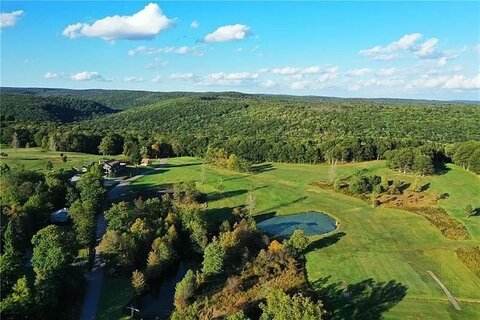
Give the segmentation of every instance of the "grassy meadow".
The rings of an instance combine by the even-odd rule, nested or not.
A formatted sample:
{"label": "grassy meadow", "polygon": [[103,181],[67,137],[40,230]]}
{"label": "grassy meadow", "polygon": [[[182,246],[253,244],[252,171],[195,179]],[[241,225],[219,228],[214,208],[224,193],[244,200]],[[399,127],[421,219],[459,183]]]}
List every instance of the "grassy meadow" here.
{"label": "grassy meadow", "polygon": [[1,152],[5,153],[9,156],[0,158],[0,163],[6,163],[8,166],[13,167],[20,165],[25,167],[25,169],[40,171],[45,171],[47,162],[51,161],[55,169],[65,168],[66,169],[73,167],[79,168],[83,165],[100,160],[112,158],[112,157],[75,152],[63,152],[67,157],[67,163],[63,163],[60,155],[62,152],[46,150],[38,147],[30,148],[7,148],[3,146],[0,148]]}
{"label": "grassy meadow", "polygon": [[[466,226],[472,239],[466,240],[449,240],[425,219],[413,213],[402,210],[378,207],[373,209],[369,203],[355,198],[309,185],[311,182],[328,179],[329,165],[265,164],[258,167],[258,172],[254,174],[233,173],[202,164],[200,159],[183,157],[169,160],[167,165],[161,170],[135,181],[133,187],[139,189],[166,186],[183,180],[197,180],[198,189],[210,195],[207,214],[213,219],[221,220],[234,207],[245,204],[248,190],[254,190],[256,201],[255,214],[275,213],[280,215],[309,211],[321,211],[329,214],[339,221],[339,228],[325,237],[312,237],[312,243],[306,256],[306,266],[309,279],[312,284],[355,285],[360,288],[362,281],[372,279],[383,291],[378,294],[363,294],[359,298],[364,307],[389,310],[383,315],[387,319],[474,319],[480,314],[480,279],[456,257],[454,250],[459,247],[480,246],[480,216],[467,218],[463,209],[467,203],[480,207],[480,179],[454,165],[449,165],[445,173],[437,176],[420,178],[423,183],[430,183],[429,192],[448,192],[449,196],[439,202],[440,206]],[[337,177],[346,177],[361,169],[387,177],[400,179],[407,182],[413,181],[415,177],[397,173],[387,169],[382,161],[338,165]],[[440,288],[425,271],[432,270],[459,301],[463,311],[455,311]],[[407,287],[407,295],[397,304],[389,302],[395,300],[395,292],[389,292],[384,283],[394,279]]]}

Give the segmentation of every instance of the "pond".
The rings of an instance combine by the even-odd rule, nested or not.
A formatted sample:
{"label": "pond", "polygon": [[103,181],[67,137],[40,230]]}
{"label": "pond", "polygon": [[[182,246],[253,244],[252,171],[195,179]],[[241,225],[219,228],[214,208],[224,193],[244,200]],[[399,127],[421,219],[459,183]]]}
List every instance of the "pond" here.
{"label": "pond", "polygon": [[336,221],[331,217],[322,213],[311,211],[313,212],[308,212],[281,216],[277,216],[270,218],[258,223],[257,226],[261,228],[266,232],[275,236],[288,237],[292,235],[295,229],[299,229],[303,230],[305,235],[309,236],[327,233],[336,229]]}
{"label": "pond", "polygon": [[168,319],[173,309],[173,305],[175,289],[176,284],[181,280],[182,280],[187,270],[185,264],[181,261],[176,269],[172,271],[171,275],[166,275],[159,288],[152,290],[147,294],[140,297],[134,307],[140,310],[139,317],[142,319]]}

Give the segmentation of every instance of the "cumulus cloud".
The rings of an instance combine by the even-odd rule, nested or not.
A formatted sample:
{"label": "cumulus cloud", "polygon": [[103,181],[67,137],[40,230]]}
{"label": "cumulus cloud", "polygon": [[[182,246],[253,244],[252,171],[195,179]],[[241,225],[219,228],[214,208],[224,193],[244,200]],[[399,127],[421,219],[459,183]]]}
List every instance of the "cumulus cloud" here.
{"label": "cumulus cloud", "polygon": [[168,61],[166,61],[158,57],[157,57],[153,59],[153,61],[148,63],[145,68],[148,69],[155,69],[164,67],[168,65]]}
{"label": "cumulus cloud", "polygon": [[215,73],[211,73],[207,75],[196,81],[195,85],[203,85],[207,86],[212,85],[224,85],[228,86],[235,85],[241,85],[248,81],[254,81],[259,78],[259,73],[255,72],[239,72],[233,73],[217,72]]}
{"label": "cumulus cloud", "polygon": [[233,25],[227,25],[220,27],[213,32],[205,36],[204,39],[205,42],[225,42],[241,40],[245,38],[249,33],[250,29],[247,25],[239,24]]}
{"label": "cumulus cloud", "polygon": [[96,21],[90,25],[86,23],[77,23],[69,25],[64,29],[62,34],[72,39],[83,36],[88,37],[98,37],[108,41],[124,39],[125,40],[148,40],[152,39],[162,31],[172,26],[173,20],[169,19],[162,11],[158,5],[154,3],[150,3],[138,12],[130,16],[109,16]]}
{"label": "cumulus cloud", "polygon": [[433,58],[437,56],[438,56],[437,48],[438,40],[437,38],[431,38],[426,41],[422,44],[420,46],[414,53],[417,56],[423,58]]}
{"label": "cumulus cloud", "polygon": [[381,68],[377,73],[378,76],[390,76],[394,74],[396,70],[396,68],[395,67],[391,67],[389,68]]}
{"label": "cumulus cloud", "polygon": [[[290,88],[294,90],[313,89],[321,89],[325,87],[330,81],[338,77],[339,73],[339,69],[336,65],[322,70],[319,68],[318,74],[313,76],[311,75],[306,79],[295,81],[290,84]],[[305,74],[299,74],[303,76]]]}
{"label": "cumulus cloud", "polygon": [[278,84],[274,81],[270,79],[267,80],[259,84],[262,85],[260,86],[267,88],[271,88],[277,85]]}
{"label": "cumulus cloud", "polygon": [[51,72],[47,72],[46,74],[45,72],[44,78],[47,79],[55,79],[60,77],[61,76],[57,73]]}
{"label": "cumulus cloud", "polygon": [[174,46],[159,48],[149,47],[142,45],[128,51],[128,55],[132,56],[139,55],[150,55],[158,53],[171,53],[181,55],[185,55],[190,54],[196,56],[203,56],[203,52],[201,52],[195,47],[182,46],[180,47],[172,47]]}
{"label": "cumulus cloud", "polygon": [[170,75],[170,79],[182,81],[187,81],[193,79],[194,76],[193,73],[175,73]]}
{"label": "cumulus cloud", "polygon": [[422,43],[418,42],[423,36],[421,33],[405,34],[401,39],[393,42],[386,46],[376,46],[369,49],[359,51],[359,54],[363,56],[370,57],[376,60],[391,60],[400,56],[401,52],[408,52],[421,59],[438,59],[438,66],[442,66],[446,64],[447,60],[455,58],[466,49],[465,47],[460,50],[440,51],[438,49],[439,40],[436,38],[430,38]]}
{"label": "cumulus cloud", "polygon": [[391,43],[386,46],[382,46],[378,45],[369,49],[361,50],[359,53],[360,55],[370,57],[376,60],[391,60],[398,56],[397,55],[396,52],[403,50],[408,50],[412,51],[416,46],[416,42],[421,38],[422,38],[422,34],[418,33],[414,33],[412,34],[407,34],[398,40]]}
{"label": "cumulus cloud", "polygon": [[144,78],[142,77],[133,76],[129,76],[124,78],[124,82],[144,82]]}
{"label": "cumulus cloud", "polygon": [[321,69],[320,68],[319,66],[312,66],[303,68],[299,67],[295,67],[287,66],[288,67],[279,68],[275,68],[271,70],[272,73],[281,75],[285,75],[306,74],[312,74],[319,73]]}
{"label": "cumulus cloud", "polygon": [[363,76],[371,72],[372,70],[368,68],[362,68],[360,69],[352,70],[347,72],[346,75],[349,76]]}
{"label": "cumulus cloud", "polygon": [[92,80],[105,81],[110,81],[109,79],[105,79],[102,75],[97,72],[83,71],[84,72],[80,72],[72,74],[71,74],[70,78],[71,80],[80,81],[88,81]]}
{"label": "cumulus cloud", "polygon": [[480,89],[480,73],[475,76],[476,77],[468,78],[463,75],[455,75],[449,79],[444,83],[443,88],[449,89],[460,90],[467,90]]}
{"label": "cumulus cloud", "polygon": [[191,28],[195,29],[199,27],[200,25],[196,20],[194,21],[192,21],[190,25]]}
{"label": "cumulus cloud", "polygon": [[14,27],[18,20],[24,13],[21,9],[16,11],[10,12],[4,12],[0,13],[0,29],[2,29],[6,27]]}

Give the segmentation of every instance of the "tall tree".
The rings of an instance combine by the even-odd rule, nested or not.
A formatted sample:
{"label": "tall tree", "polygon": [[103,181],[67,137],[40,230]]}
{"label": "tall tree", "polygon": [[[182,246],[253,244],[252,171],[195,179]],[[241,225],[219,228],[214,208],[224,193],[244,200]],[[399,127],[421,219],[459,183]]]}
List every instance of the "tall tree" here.
{"label": "tall tree", "polygon": [[222,273],[224,264],[225,256],[225,250],[216,239],[209,244],[205,248],[203,261],[202,272],[209,276],[214,276]]}

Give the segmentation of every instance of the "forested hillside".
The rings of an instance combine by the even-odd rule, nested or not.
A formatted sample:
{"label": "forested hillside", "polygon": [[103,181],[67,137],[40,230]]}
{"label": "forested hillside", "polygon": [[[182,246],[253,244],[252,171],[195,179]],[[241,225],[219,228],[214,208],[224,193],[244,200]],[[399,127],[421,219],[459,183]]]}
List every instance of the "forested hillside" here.
{"label": "forested hillside", "polygon": [[426,104],[386,103],[364,100],[336,99],[322,99],[286,98],[272,97],[268,99],[254,96],[250,97],[214,96],[184,97],[165,100],[145,107],[131,109],[114,115],[94,119],[85,124],[90,128],[101,129],[107,127],[120,131],[138,131],[153,130],[160,133],[183,133],[229,136],[244,136],[298,138],[312,138],[338,136],[384,137],[409,138],[443,142],[463,141],[473,139],[480,139],[480,130],[477,125],[480,118],[480,108],[476,106],[435,103]]}
{"label": "forested hillside", "polygon": [[[19,146],[39,146],[52,150],[110,154],[131,153],[129,146],[135,146],[135,160],[141,157],[174,156],[188,155],[203,157],[209,147],[222,148],[228,153],[254,163],[265,161],[301,163],[316,163],[326,161],[363,161],[386,158],[385,151],[406,148],[412,148],[406,153],[418,159],[428,159],[429,173],[434,162],[443,161],[447,158],[443,149],[449,143],[480,140],[480,107],[474,104],[403,100],[373,99],[346,99],[322,97],[308,97],[253,95],[233,92],[209,93],[169,93],[103,90],[26,89],[3,88],[2,97],[2,143]],[[416,168],[402,160],[401,165],[407,168]],[[470,168],[470,160],[466,159],[463,164]],[[60,125],[51,121],[67,122]]]}
{"label": "forested hillside", "polygon": [[114,112],[115,111],[98,102],[65,97],[44,97],[25,94],[11,94],[2,92],[1,97],[1,115],[3,120],[14,121],[49,121],[70,122],[87,119],[96,116]]}

